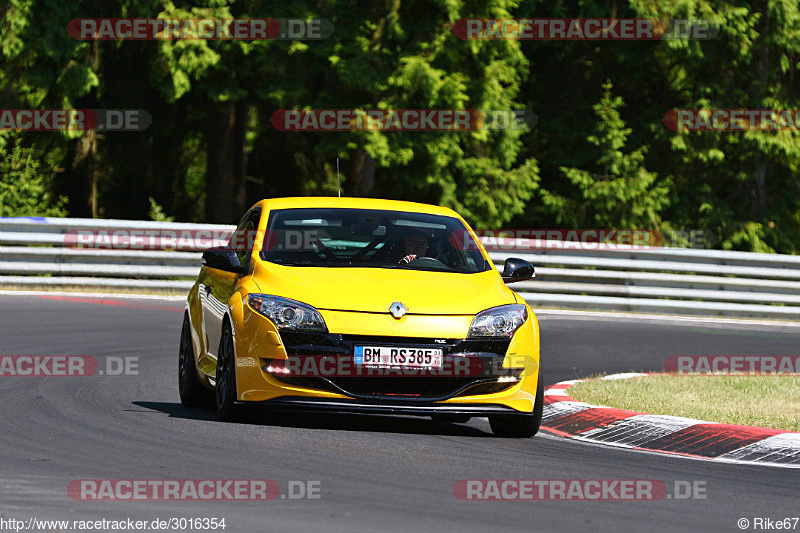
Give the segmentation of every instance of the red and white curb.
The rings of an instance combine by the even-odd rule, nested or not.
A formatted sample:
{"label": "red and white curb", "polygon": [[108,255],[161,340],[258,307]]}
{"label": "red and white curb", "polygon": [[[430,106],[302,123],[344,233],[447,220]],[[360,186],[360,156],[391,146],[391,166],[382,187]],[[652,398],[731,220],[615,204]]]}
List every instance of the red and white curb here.
{"label": "red and white curb", "polygon": [[[545,390],[542,429],[558,435],[577,440],[638,450],[671,454],[719,462],[755,464],[795,468],[800,468],[800,433],[759,427],[718,423],[666,415],[653,415],[594,405],[576,401],[568,395],[567,390],[574,384],[586,380],[571,380],[554,384]],[[599,379],[623,379],[648,375],[639,373],[627,373],[606,376]]]}

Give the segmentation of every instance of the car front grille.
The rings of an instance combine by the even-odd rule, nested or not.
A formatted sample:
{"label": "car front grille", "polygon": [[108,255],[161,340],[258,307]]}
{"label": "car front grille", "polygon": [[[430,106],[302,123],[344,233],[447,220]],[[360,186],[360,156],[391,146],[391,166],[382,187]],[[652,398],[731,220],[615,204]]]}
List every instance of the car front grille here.
{"label": "car front grille", "polygon": [[[363,345],[398,346],[410,346],[443,349],[445,360],[460,357],[475,357],[481,359],[483,369],[480,375],[459,376],[425,376],[421,377],[391,376],[300,376],[273,374],[275,378],[290,385],[345,394],[354,398],[371,399],[390,398],[394,400],[425,401],[436,401],[446,399],[463,393],[486,394],[506,389],[516,382],[498,382],[498,375],[508,375],[508,371],[501,369],[510,340],[487,340],[439,339],[439,343],[430,338],[370,336],[282,332],[281,336],[289,357],[306,355],[327,356],[339,358],[352,358],[356,346]],[[520,372],[511,372],[516,376]]]}
{"label": "car front grille", "polygon": [[445,355],[464,355],[504,357],[511,341],[507,339],[438,339],[413,337],[368,336],[362,335],[345,335],[322,333],[301,333],[284,331],[280,334],[288,355],[352,355],[356,345],[409,346],[414,346],[436,348],[442,348]]}

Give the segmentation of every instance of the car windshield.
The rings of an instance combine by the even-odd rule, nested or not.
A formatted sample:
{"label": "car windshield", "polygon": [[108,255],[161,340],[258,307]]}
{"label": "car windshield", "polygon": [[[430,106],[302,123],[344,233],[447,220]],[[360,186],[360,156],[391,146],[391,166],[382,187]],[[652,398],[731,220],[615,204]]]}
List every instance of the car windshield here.
{"label": "car windshield", "polygon": [[483,272],[491,268],[471,238],[464,224],[457,218],[438,215],[382,210],[320,208],[275,210],[271,212],[261,254],[265,261],[288,266],[349,267],[391,268],[469,273]]}

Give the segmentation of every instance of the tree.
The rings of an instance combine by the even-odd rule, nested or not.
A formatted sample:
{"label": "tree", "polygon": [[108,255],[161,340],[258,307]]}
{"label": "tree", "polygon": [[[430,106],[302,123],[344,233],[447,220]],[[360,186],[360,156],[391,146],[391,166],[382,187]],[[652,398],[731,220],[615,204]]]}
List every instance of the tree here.
{"label": "tree", "polygon": [[65,217],[67,213],[65,208],[66,198],[62,197],[55,199],[50,195],[50,175],[40,172],[40,165],[34,149],[21,146],[14,138],[9,139],[7,135],[1,135],[0,140],[0,217],[35,216]]}
{"label": "tree", "polygon": [[[507,0],[483,2],[362,2],[346,0],[337,2],[294,2],[286,8],[269,1],[279,16],[314,16],[330,18],[336,28],[334,38],[309,43],[280,41],[253,48],[260,123],[267,124],[272,111],[283,108],[352,109],[517,109],[521,81],[527,76],[527,65],[518,41],[460,41],[451,30],[453,22],[467,16],[508,16],[517,3]],[[336,192],[335,160],[340,157],[344,195],[377,196],[428,202],[453,207],[478,227],[497,227],[521,211],[538,183],[538,165],[533,156],[519,160],[521,130],[462,132],[401,132],[359,131],[332,133],[291,133],[275,131],[267,125],[258,130],[249,173],[269,191],[329,194]],[[261,149],[291,156],[266,157]]]}
{"label": "tree", "polygon": [[593,134],[588,136],[587,140],[597,154],[593,171],[570,167],[560,167],[561,174],[578,190],[576,195],[569,197],[541,189],[542,202],[554,211],[557,222],[579,228],[640,229],[653,229],[661,224],[660,214],[668,204],[669,182],[657,180],[657,174],[646,169],[644,164],[646,145],[629,152],[625,152],[631,130],[620,116],[619,110],[623,104],[622,98],[612,96],[612,84],[608,80],[603,86],[604,93],[601,100],[592,107],[598,119]]}
{"label": "tree", "polygon": [[[675,132],[653,125],[654,142],[650,157],[659,163],[660,174],[672,177],[675,184],[672,205],[664,214],[679,228],[710,228],[717,235],[719,248],[749,251],[795,253],[800,251],[800,154],[800,132],[797,128],[785,131]],[[655,3],[643,0],[631,1],[639,16],[659,18],[698,18],[714,21],[719,27],[719,35],[709,40],[669,40],[661,43],[652,58],[663,84],[659,89],[663,112],[671,108],[796,109],[800,106],[800,6],[795,2],[768,0],[738,4],[717,0],[697,0]]]}

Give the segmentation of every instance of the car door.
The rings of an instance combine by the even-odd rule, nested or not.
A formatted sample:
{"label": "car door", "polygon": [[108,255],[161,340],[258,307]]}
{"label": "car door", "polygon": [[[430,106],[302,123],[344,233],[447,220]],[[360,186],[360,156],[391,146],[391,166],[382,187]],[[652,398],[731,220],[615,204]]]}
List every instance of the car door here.
{"label": "car door", "polygon": [[[206,268],[207,273],[200,285],[200,299],[202,303],[203,323],[206,339],[207,359],[200,364],[200,370],[209,375],[214,375],[216,364],[216,357],[220,342],[223,319],[227,309],[229,299],[235,291],[238,282],[245,274],[238,274],[210,268]],[[253,249],[261,214],[261,207],[255,207],[246,213],[231,238],[228,245],[234,250],[239,260],[239,264],[249,269]]]}

